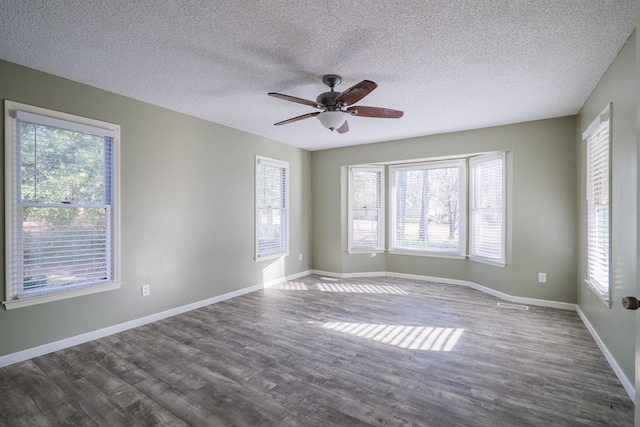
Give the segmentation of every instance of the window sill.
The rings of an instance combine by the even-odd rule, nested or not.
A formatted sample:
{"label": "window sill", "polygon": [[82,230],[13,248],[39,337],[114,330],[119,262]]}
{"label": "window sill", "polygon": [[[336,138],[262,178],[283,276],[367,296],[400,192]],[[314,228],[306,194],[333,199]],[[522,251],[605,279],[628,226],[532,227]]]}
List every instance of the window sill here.
{"label": "window sill", "polygon": [[26,296],[22,298],[5,301],[2,302],[6,310],[21,308],[45,303],[55,301],[104,292],[119,289],[123,282],[116,282],[107,284],[65,290],[61,290],[51,294],[32,296]]}
{"label": "window sill", "polygon": [[422,251],[417,251],[398,249],[389,249],[389,254],[400,255],[410,255],[415,256],[434,257],[439,258],[462,259],[466,259],[466,256],[462,255],[458,253],[432,252]]}
{"label": "window sill", "polygon": [[495,261],[490,259],[477,257],[469,256],[469,260],[490,265],[502,268],[506,268],[506,262],[502,261]]}
{"label": "window sill", "polygon": [[585,279],[586,280],[584,280],[588,287],[608,308],[611,308],[612,304],[611,303],[611,299],[609,295],[604,293],[597,287]]}
{"label": "window sill", "polygon": [[349,254],[372,254],[383,253],[386,251],[383,249],[377,248],[373,248],[365,249],[367,248],[363,248],[361,249],[351,249],[347,250],[348,255]]}
{"label": "window sill", "polygon": [[269,260],[285,257],[289,256],[292,252],[277,252],[279,253],[275,253],[262,256],[257,256],[254,258],[256,262],[264,261]]}

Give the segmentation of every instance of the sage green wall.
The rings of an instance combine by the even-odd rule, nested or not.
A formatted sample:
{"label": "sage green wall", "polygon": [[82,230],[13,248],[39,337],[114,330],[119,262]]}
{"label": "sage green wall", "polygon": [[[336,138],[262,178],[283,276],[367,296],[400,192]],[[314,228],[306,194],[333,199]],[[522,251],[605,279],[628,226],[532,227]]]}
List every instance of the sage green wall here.
{"label": "sage green wall", "polygon": [[[313,236],[313,267],[317,270],[346,274],[387,271],[470,281],[511,295],[572,303],[576,302],[576,179],[575,116],[511,125],[312,152]],[[503,268],[466,260],[386,254],[366,255],[347,254],[347,222],[346,165],[461,155],[490,151],[507,151],[507,266]],[[538,284],[538,272],[547,272],[547,284]]]}
{"label": "sage green wall", "polygon": [[[636,82],[635,70],[636,64],[635,48],[636,44],[634,32],[588,99],[578,115],[577,124],[579,231],[578,295],[578,304],[630,381],[634,384],[635,332],[635,312],[622,309],[621,297],[636,294],[636,255],[637,227],[636,223],[637,179]],[[584,282],[586,275],[586,230],[584,144],[581,139],[581,134],[610,101],[612,105],[612,231],[611,267],[612,307],[607,307]]]}
{"label": "sage green wall", "polygon": [[[0,60],[0,98],[7,99],[111,122],[121,125],[122,227],[122,261],[124,286],[119,290],[7,311],[0,308],[0,356],[109,326],[262,283],[265,274],[270,278],[307,271],[311,268],[311,215],[310,152],[242,132]],[[254,262],[254,162],[255,154],[290,161],[290,186],[291,254],[281,266],[274,261]],[[143,300],[140,290],[142,284],[151,284],[151,295]],[[298,253],[303,253],[303,262],[298,260]]]}

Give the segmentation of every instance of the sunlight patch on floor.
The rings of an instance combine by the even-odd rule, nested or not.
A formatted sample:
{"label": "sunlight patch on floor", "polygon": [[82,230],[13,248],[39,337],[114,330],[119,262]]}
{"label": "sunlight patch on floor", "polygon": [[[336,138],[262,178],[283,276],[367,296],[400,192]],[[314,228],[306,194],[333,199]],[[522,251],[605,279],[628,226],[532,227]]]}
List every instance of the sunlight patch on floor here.
{"label": "sunlight patch on floor", "polygon": [[276,284],[269,286],[269,289],[288,290],[303,290],[305,291],[309,289],[307,285],[305,283],[301,282],[286,282],[282,283]]}
{"label": "sunlight patch on floor", "polygon": [[408,293],[399,287],[383,285],[361,284],[337,283],[317,283],[319,290],[325,292],[361,293],[381,294],[385,294],[408,295]]}
{"label": "sunlight patch on floor", "polygon": [[464,331],[464,328],[450,328],[400,325],[373,324],[341,322],[328,322],[322,325],[323,328],[348,334],[401,348],[415,350],[444,351],[452,351]]}

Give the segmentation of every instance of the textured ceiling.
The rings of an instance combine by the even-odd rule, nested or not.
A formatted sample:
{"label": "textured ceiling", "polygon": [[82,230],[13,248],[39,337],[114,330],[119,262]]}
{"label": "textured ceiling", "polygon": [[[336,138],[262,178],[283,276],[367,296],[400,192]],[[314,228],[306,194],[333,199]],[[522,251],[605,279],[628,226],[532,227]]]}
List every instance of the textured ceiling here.
{"label": "textured ceiling", "polygon": [[[0,58],[265,137],[314,150],[576,114],[635,27],[635,0],[432,0],[377,1],[307,0],[182,0],[166,1],[150,0],[0,0]],[[277,127],[272,124],[316,109],[266,96],[273,91],[313,100],[328,88],[322,84],[322,74],[335,73],[342,75],[341,91],[364,79],[376,81],[380,86],[358,104],[405,110],[403,119],[349,118],[350,133],[332,133],[313,118]]]}

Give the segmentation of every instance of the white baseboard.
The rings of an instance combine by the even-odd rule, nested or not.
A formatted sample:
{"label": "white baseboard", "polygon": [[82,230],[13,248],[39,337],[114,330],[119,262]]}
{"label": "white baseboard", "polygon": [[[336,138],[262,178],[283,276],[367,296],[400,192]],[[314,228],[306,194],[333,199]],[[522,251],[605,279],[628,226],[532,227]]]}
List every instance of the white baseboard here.
{"label": "white baseboard", "polygon": [[335,277],[344,279],[383,276],[428,281],[447,284],[466,286],[510,302],[521,304],[540,306],[562,309],[573,311],[577,308],[576,304],[547,300],[538,299],[514,296],[501,292],[473,282],[461,280],[437,277],[411,274],[392,272],[347,273],[337,273],[319,270],[312,270],[312,274]]}
{"label": "white baseboard", "polygon": [[515,296],[501,292],[473,282],[461,280],[444,278],[396,273],[391,272],[388,273],[389,277],[393,277],[432,281],[440,283],[460,285],[469,287],[482,292],[510,302],[521,304],[547,307],[575,311],[577,307],[576,304],[554,301]]}
{"label": "white baseboard", "polygon": [[318,275],[323,276],[342,279],[356,278],[377,277],[391,277],[389,273],[385,271],[380,272],[344,273],[337,273],[328,271],[320,270],[312,270],[310,274]]}
{"label": "white baseboard", "polygon": [[603,341],[599,336],[597,332],[586,316],[578,306],[577,308],[577,312],[582,321],[594,339],[606,359],[629,396],[634,403],[635,401],[635,387],[633,382],[628,379]]}
{"label": "white baseboard", "polygon": [[306,271],[271,281],[267,285],[263,284],[251,286],[217,296],[136,319],[100,329],[50,343],[31,348],[6,355],[0,357],[0,368],[74,346],[151,323],[233,298],[262,289],[269,286],[287,281],[292,280],[311,274],[311,271]]}
{"label": "white baseboard", "polygon": [[343,278],[343,275],[338,273],[331,272],[322,270],[317,270],[313,269],[315,270],[311,270],[310,274],[321,276],[333,277],[338,278]]}

